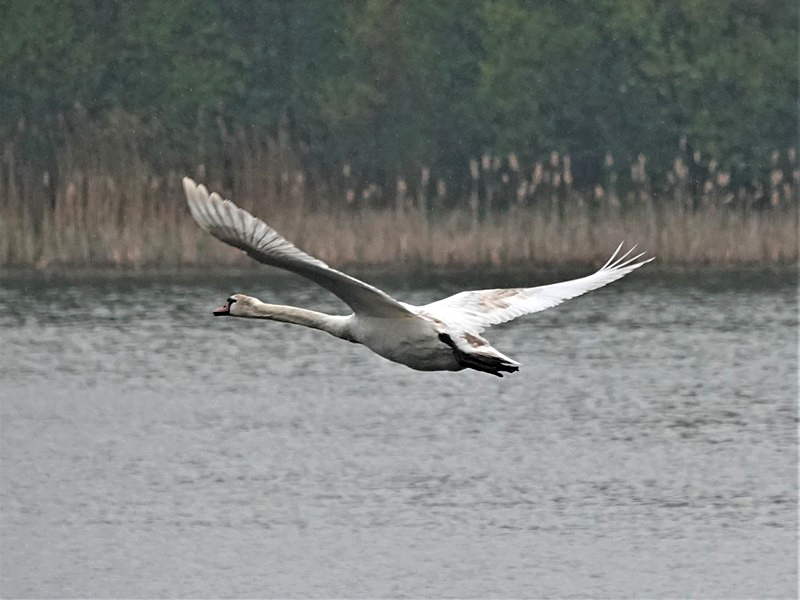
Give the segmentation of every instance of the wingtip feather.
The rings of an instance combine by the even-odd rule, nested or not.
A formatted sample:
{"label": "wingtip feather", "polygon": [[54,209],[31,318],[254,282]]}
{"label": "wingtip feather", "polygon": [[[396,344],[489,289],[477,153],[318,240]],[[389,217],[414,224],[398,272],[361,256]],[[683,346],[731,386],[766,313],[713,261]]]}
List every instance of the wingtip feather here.
{"label": "wingtip feather", "polygon": [[202,213],[198,196],[198,186],[190,177],[184,177],[182,181],[187,204],[191,214],[194,219],[203,229],[207,229]]}
{"label": "wingtip feather", "polygon": [[622,241],[608,260],[601,268],[600,270],[604,270],[605,269],[612,263],[622,247],[623,247],[624,241]]}
{"label": "wingtip feather", "polygon": [[598,271],[618,271],[622,269],[628,269],[632,270],[656,258],[652,257],[635,264],[635,261],[646,255],[646,251],[638,253],[634,256],[630,256],[639,245],[636,243],[622,255],[618,256],[620,250],[625,242],[622,242],[617,248],[609,259]]}

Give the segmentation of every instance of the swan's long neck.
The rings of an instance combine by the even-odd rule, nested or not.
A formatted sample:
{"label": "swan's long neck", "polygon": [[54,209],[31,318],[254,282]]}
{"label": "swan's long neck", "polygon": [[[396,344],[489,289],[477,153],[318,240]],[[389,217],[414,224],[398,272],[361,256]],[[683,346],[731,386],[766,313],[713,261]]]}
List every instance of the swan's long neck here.
{"label": "swan's long neck", "polygon": [[346,327],[349,317],[329,315],[315,311],[289,306],[269,304],[254,300],[233,316],[267,319],[300,325],[324,331],[337,337],[352,341]]}

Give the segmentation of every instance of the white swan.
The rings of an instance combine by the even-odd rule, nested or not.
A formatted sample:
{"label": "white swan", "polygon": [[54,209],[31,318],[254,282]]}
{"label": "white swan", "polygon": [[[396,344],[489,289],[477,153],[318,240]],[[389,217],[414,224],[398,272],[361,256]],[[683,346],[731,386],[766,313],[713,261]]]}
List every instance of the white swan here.
{"label": "white swan", "polygon": [[350,306],[354,313],[346,316],[334,316],[299,308],[269,304],[242,294],[231,295],[223,306],[214,311],[213,315],[268,319],[297,324],[321,330],[348,341],[362,344],[381,356],[414,369],[426,371],[473,369],[502,377],[502,373],[518,371],[520,364],[493,348],[480,334],[485,328],[531,313],[553,307],[564,301],[613,282],[653,259],[638,260],[644,253],[628,258],[634,248],[618,258],[622,243],[603,267],[593,274],[582,278],[538,287],[468,291],[419,307],[397,301],[383,291],[334,269],[292,245],[264,222],[188,178],[183,178],[183,185],[191,213],[199,225],[218,239],[241,250],[258,261],[295,272],[326,288]]}

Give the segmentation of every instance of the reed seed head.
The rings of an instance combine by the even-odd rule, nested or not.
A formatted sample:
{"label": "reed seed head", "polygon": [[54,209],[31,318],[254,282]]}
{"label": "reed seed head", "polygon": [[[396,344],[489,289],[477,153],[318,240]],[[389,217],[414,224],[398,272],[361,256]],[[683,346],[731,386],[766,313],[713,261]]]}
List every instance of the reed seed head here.
{"label": "reed seed head", "polygon": [[478,161],[472,158],[469,163],[470,173],[473,180],[477,181],[479,178],[479,168]]}

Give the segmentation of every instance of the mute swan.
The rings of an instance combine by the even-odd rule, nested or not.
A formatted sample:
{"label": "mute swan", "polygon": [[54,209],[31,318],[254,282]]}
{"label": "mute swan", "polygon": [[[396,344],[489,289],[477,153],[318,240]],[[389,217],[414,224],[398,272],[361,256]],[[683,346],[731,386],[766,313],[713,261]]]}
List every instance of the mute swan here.
{"label": "mute swan", "polygon": [[502,377],[504,372],[517,372],[520,364],[492,347],[480,334],[488,327],[555,306],[566,300],[611,283],[653,259],[640,259],[644,253],[628,258],[635,247],[618,257],[622,243],[601,269],[586,277],[539,287],[466,291],[423,306],[413,306],[396,300],[381,290],[332,268],[294,246],[261,220],[188,178],[183,178],[183,185],[191,214],[201,227],[223,242],[240,249],[257,261],[297,273],[326,288],[346,303],[354,312],[349,316],[334,316],[299,308],[269,304],[242,294],[231,295],[224,305],[213,311],[213,315],[266,319],[297,324],[321,330],[348,341],[362,344],[382,357],[418,370],[429,371],[443,370],[456,371],[468,368]]}

